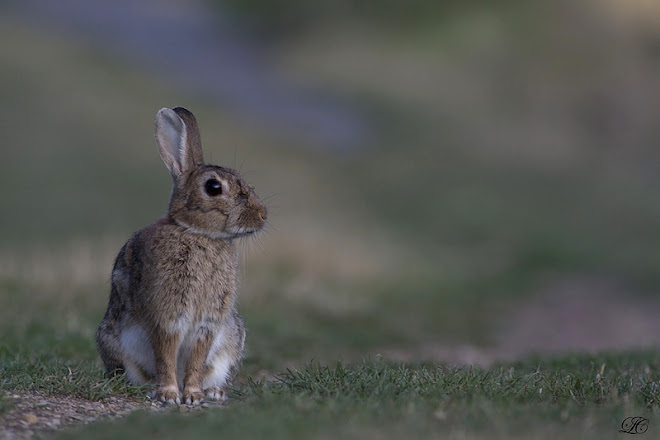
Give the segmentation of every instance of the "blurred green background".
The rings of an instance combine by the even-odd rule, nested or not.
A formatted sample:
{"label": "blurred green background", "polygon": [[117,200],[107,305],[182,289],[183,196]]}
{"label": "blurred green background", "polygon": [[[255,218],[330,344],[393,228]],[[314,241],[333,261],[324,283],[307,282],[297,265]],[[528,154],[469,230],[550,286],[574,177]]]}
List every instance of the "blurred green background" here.
{"label": "blurred green background", "polygon": [[324,361],[382,356],[393,360],[484,364],[532,353],[603,350],[655,346],[660,340],[657,293],[660,287],[660,123],[660,3],[648,0],[462,2],[449,1],[377,2],[276,0],[59,3],[9,1],[0,8],[0,189],[0,341],[10,349],[56,346],[81,359],[97,359],[91,339],[107,303],[112,258],[131,234],[165,213],[171,182],[154,146],[152,120],[159,107],[187,106],[198,117],[207,161],[239,169],[270,207],[269,228],[257,241],[242,245],[240,307],[248,326],[248,355],[242,375],[264,375],[313,359]]}

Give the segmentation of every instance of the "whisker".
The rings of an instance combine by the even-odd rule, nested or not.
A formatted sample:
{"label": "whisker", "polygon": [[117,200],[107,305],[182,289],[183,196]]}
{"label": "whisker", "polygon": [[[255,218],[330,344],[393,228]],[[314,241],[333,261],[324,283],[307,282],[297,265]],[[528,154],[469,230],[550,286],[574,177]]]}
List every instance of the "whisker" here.
{"label": "whisker", "polygon": [[273,224],[269,222],[266,222],[259,233],[262,234],[268,234],[272,232],[270,231],[277,231],[279,230],[278,227]]}
{"label": "whisker", "polygon": [[248,251],[247,247],[247,243],[248,242],[244,241],[243,262],[244,261],[243,265],[244,267],[244,273],[246,277],[247,275],[247,251]]}
{"label": "whisker", "polygon": [[276,198],[280,194],[270,194],[262,198],[263,203],[268,202]]}
{"label": "whisker", "polygon": [[260,238],[260,234],[253,234],[252,238],[252,242],[262,251],[264,250],[263,244]]}

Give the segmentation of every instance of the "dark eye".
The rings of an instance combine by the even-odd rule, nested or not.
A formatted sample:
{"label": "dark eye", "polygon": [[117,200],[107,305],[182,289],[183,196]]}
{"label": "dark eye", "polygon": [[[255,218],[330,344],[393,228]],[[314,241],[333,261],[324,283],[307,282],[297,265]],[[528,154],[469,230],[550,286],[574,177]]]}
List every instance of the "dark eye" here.
{"label": "dark eye", "polygon": [[206,193],[210,196],[216,196],[222,194],[222,184],[218,181],[214,179],[210,179],[205,182],[204,186]]}

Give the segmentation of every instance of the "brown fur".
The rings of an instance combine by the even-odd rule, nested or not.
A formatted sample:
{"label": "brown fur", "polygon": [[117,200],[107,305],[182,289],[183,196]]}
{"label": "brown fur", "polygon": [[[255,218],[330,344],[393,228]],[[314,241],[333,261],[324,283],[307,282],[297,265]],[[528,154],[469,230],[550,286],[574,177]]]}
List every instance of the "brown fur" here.
{"label": "brown fur", "polygon": [[[159,151],[173,178],[174,186],[167,216],[139,231],[122,247],[115,261],[108,309],[97,331],[97,345],[108,374],[126,373],[128,380],[135,383],[153,382],[155,398],[165,402],[180,402],[180,392],[185,403],[196,405],[200,403],[204,395],[211,399],[224,399],[226,387],[237,371],[243,354],[245,331],[242,319],[236,310],[236,282],[237,260],[234,238],[261,230],[268,213],[250,186],[234,170],[203,164],[200,136],[194,116],[182,107],[173,110],[162,109],[156,117],[156,139]],[[209,180],[214,180],[222,185],[221,194],[213,195],[205,189]]]}

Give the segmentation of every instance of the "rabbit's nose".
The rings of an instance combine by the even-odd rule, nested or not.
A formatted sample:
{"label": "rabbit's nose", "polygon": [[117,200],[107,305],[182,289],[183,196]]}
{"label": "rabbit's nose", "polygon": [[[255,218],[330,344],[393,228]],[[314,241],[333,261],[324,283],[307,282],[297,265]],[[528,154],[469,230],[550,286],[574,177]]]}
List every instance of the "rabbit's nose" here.
{"label": "rabbit's nose", "polygon": [[266,221],[267,217],[267,211],[264,207],[264,209],[260,211],[258,215],[260,220],[262,221]]}

